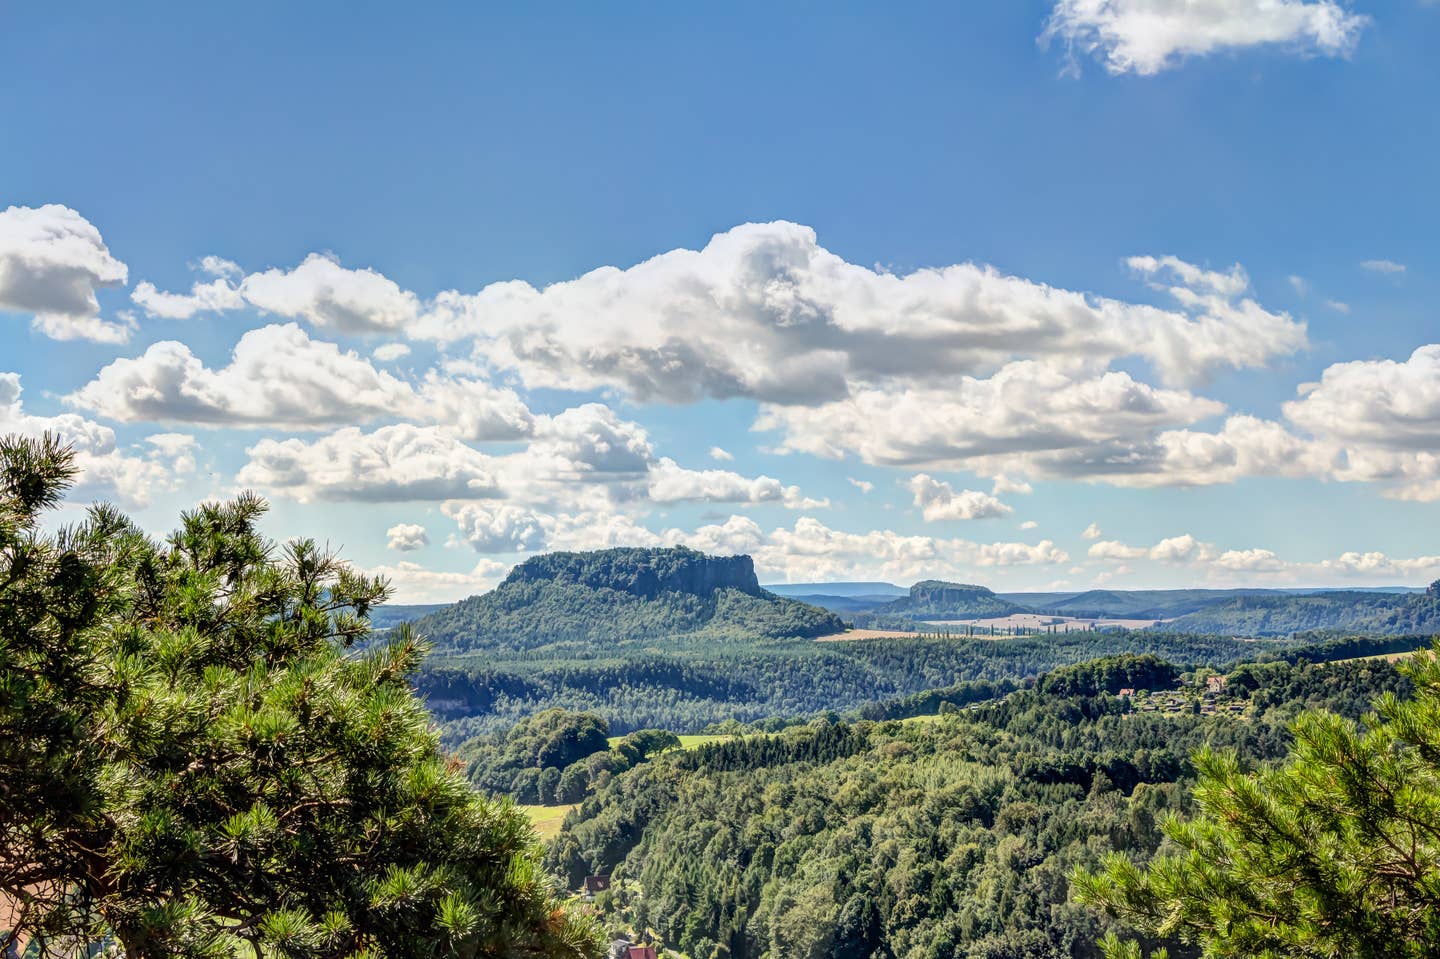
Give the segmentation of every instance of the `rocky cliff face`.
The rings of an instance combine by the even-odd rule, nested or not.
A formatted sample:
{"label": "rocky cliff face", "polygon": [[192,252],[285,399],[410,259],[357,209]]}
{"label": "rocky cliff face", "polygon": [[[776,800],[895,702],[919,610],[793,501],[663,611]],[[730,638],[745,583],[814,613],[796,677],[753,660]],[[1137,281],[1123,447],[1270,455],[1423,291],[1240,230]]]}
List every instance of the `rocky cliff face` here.
{"label": "rocky cliff face", "polygon": [[953,606],[977,600],[994,598],[993,591],[984,586],[929,580],[914,584],[911,588],[909,597],[910,605],[922,607],[938,607]]}
{"label": "rocky cliff face", "polygon": [[664,549],[625,548],[578,553],[553,553],[535,557],[515,567],[505,582],[548,581],[579,584],[594,589],[612,589],[643,597],[652,597],[663,592],[680,592],[706,596],[719,589],[733,589],[752,595],[762,595],[751,556],[712,557],[691,549],[680,547]]}

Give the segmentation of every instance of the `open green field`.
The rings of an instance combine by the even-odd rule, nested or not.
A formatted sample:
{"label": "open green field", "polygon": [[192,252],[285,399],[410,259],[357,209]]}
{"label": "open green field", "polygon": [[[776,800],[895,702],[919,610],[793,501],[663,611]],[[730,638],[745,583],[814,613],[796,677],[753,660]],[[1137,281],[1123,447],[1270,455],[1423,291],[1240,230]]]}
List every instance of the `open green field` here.
{"label": "open green field", "polygon": [[[690,750],[710,743],[723,741],[731,737],[724,734],[709,735],[705,734],[683,734],[678,736],[680,743],[680,748],[684,750]],[[613,736],[608,738],[608,743],[612,748],[623,740],[625,736]]]}
{"label": "open green field", "polygon": [[518,809],[527,815],[542,840],[549,840],[557,834],[566,815],[576,807],[576,803],[550,806],[538,805],[517,805]]}

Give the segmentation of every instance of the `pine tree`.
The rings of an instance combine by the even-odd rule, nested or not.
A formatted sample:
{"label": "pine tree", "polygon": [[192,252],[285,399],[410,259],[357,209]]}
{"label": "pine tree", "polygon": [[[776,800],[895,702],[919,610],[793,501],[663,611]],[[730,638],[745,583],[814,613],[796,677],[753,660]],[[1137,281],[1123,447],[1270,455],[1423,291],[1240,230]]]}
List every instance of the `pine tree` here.
{"label": "pine tree", "polygon": [[0,786],[0,892],[17,905],[27,932],[53,940],[116,939],[129,957],[590,956],[598,947],[594,928],[558,906],[542,872],[533,832],[521,813],[474,793],[441,750],[408,683],[426,648],[406,627],[383,639],[369,636],[368,611],[387,597],[386,583],[357,573],[309,540],[277,547],[257,531],[266,506],[253,495],[201,506],[165,542],[152,542],[109,507],[93,508],[84,523],[49,537],[39,525],[74,476],[70,456],[51,441],[0,441],[0,755],[9,776]]}
{"label": "pine tree", "polygon": [[[1418,959],[1440,955],[1440,654],[1428,651],[1402,667],[1415,687],[1414,699],[1380,698],[1362,728],[1334,715],[1311,712],[1293,724],[1294,743],[1287,761],[1276,767],[1251,771],[1229,753],[1205,751],[1196,756],[1198,814],[1188,821],[1168,820],[1164,830],[1177,848],[1141,869],[1123,855],[1111,854],[1100,871],[1075,875],[1078,898],[1107,908],[1149,934],[1201,945],[1205,957],[1259,957],[1263,959]],[[1138,949],[1115,941],[1108,944],[1109,956],[1139,956]]]}

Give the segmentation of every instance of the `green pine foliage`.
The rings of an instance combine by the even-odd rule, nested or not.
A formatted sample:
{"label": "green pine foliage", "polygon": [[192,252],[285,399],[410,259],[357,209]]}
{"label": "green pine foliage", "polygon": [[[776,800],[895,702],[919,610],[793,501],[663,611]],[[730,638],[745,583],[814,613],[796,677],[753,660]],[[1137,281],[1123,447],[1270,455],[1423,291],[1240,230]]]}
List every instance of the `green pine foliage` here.
{"label": "green pine foliage", "polygon": [[582,957],[597,954],[590,922],[559,907],[540,867],[534,833],[519,813],[474,791],[440,747],[409,684],[426,647],[408,627],[356,653],[368,632],[368,613],[387,596],[385,583],[356,573],[310,541],[272,544],[256,528],[266,508],[253,495],[200,507],[164,541],[153,541],[108,507],[93,508],[82,522],[50,536],[40,523],[74,476],[71,454],[50,441],[0,440],[0,757],[7,774],[0,791],[0,892],[19,909],[18,926],[51,944],[116,940],[130,959],[256,955],[291,957]]}
{"label": "green pine foliage", "polygon": [[[1400,668],[1414,688],[1414,698],[1383,694],[1363,721],[1328,711],[1305,712],[1293,722],[1294,745],[1282,764],[1257,768],[1246,755],[1211,747],[1196,756],[1199,779],[1194,816],[1169,818],[1162,826],[1173,848],[1145,866],[1114,850],[1099,868],[1076,873],[1080,899],[1105,906],[1142,930],[1198,945],[1206,957],[1258,957],[1262,959],[1418,959],[1440,955],[1440,744],[1440,656],[1426,652]],[[1112,941],[1112,956],[1135,955],[1135,948]]]}

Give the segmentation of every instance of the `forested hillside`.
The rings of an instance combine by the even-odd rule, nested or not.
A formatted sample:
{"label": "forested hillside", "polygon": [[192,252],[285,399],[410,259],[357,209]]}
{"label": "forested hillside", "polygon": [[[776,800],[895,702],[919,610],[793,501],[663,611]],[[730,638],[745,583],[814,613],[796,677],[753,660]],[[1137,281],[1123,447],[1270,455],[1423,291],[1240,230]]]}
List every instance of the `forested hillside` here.
{"label": "forested hillside", "polygon": [[1268,596],[1238,597],[1181,617],[1166,625],[1172,629],[1246,636],[1284,636],[1304,631],[1339,630],[1385,634],[1432,634],[1440,632],[1440,589],[1434,585],[1425,593],[1328,592],[1301,596]]}
{"label": "forested hillside", "polygon": [[844,628],[836,614],[761,590],[749,556],[711,557],[687,548],[668,549],[614,549],[583,553],[548,553],[517,565],[497,589],[442,609],[418,620],[415,627],[440,651],[449,653],[546,650],[553,654],[583,654],[597,647],[612,648],[661,645],[681,639],[715,643],[815,637]]}
{"label": "forested hillside", "polygon": [[1012,613],[1027,611],[1024,607],[1001,598],[987,587],[934,580],[925,580],[912,585],[908,596],[874,607],[872,612],[878,616],[897,616],[912,619],[966,619],[1008,615]]}
{"label": "forested hillside", "polygon": [[588,644],[568,652],[495,650],[462,655],[432,654],[414,683],[443,727],[448,744],[515,723],[529,715],[553,707],[598,714],[616,735],[650,727],[690,733],[727,720],[752,722],[774,717],[808,717],[824,711],[846,712],[870,704],[975,680],[1021,680],[1060,666],[1114,654],[1150,652],[1177,663],[1227,665],[1283,644],[1243,642],[1229,637],[1146,632],[1089,631],[1046,636],[988,639],[906,637],[837,642],[746,640],[741,634],[720,644],[704,638],[667,648],[640,644]]}
{"label": "forested hillside", "polygon": [[[1156,660],[1121,659],[1057,672],[995,704],[915,721],[843,722],[823,719],[770,736],[753,737],[662,755],[615,777],[573,815],[549,848],[547,863],[574,886],[584,874],[610,874],[616,885],[599,902],[614,927],[649,928],[686,955],[743,959],[860,959],[874,955],[958,959],[1089,959],[1100,956],[1098,941],[1112,922],[1070,901],[1069,875],[1076,866],[1094,867],[1106,851],[1119,849],[1143,863],[1158,849],[1164,815],[1191,811],[1192,751],[1203,745],[1231,747],[1254,760],[1278,760],[1291,742],[1286,723],[1304,708],[1324,707],[1357,719],[1379,692],[1408,693],[1407,681],[1383,661],[1316,665],[1279,662],[1243,665],[1231,673],[1223,695],[1206,697],[1203,683],[1185,694],[1195,706],[1170,712],[1143,711],[1148,700],[1111,695],[1123,683],[1168,687],[1174,671]],[[1171,942],[1172,958],[1198,955]]]}

